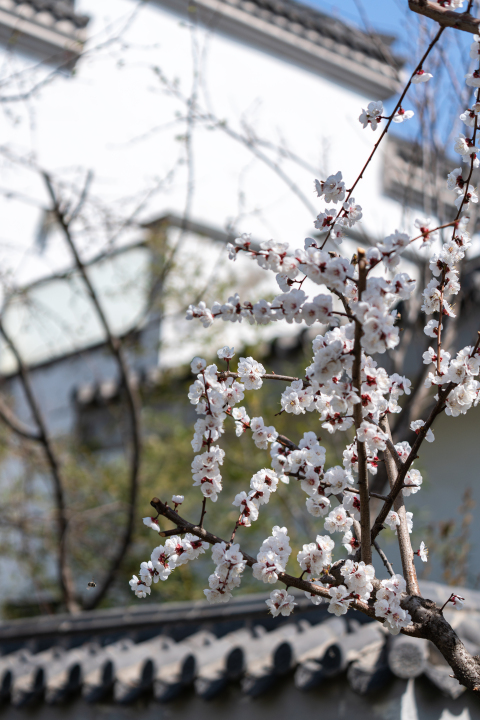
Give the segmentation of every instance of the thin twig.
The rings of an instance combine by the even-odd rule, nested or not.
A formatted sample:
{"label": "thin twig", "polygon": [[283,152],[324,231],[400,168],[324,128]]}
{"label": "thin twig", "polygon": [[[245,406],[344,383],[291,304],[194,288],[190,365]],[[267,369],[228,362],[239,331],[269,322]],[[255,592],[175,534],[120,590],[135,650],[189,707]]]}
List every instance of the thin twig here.
{"label": "thin twig", "polygon": [[201,516],[199,524],[200,529],[201,528],[203,528],[204,519],[207,511],[206,510],[206,502],[207,498],[205,497],[203,498],[202,507]]}
{"label": "thin twig", "polygon": [[[418,71],[422,69],[423,64],[433,48],[440,38],[445,28],[441,27],[429,45],[423,56],[411,75],[395,107],[390,116],[386,125],[363,167],[353,184],[349,189],[346,196],[346,203],[350,198],[354,190],[362,178],[364,173],[374,156],[379,146],[389,129],[394,117],[409,89],[413,78]],[[340,209],[322,244],[321,248],[323,249],[327,242],[331,234],[332,228],[338,218],[344,209]]]}
{"label": "thin twig", "polygon": [[41,440],[41,436],[39,432],[31,429],[15,416],[9,407],[0,398],[0,418],[11,430],[25,439],[37,442]]}
{"label": "thin twig", "polygon": [[376,519],[371,532],[371,540],[374,541],[378,534],[382,529],[386,518],[393,505],[395,499],[403,487],[405,477],[413,462],[417,457],[418,451],[429,430],[435,419],[442,410],[444,403],[453,387],[455,383],[449,383],[444,390],[439,393],[439,397],[435,405],[432,409],[425,425],[420,428],[410,453],[397,477],[394,485],[391,489],[389,495]]}
{"label": "thin twig", "polygon": [[158,533],[160,537],[168,537],[176,535],[185,533],[185,530],[181,528],[177,527],[173,528],[173,529],[165,531],[161,531]]}
{"label": "thin twig", "polygon": [[[281,375],[277,375],[275,372],[270,374],[266,374],[259,376],[263,379],[268,380],[277,380],[287,382],[291,382],[298,381],[300,378],[292,376]],[[237,378],[241,376],[236,372],[229,371],[219,372],[219,379],[222,380],[228,378]],[[304,386],[308,386],[311,384],[307,381],[303,380]]]}
{"label": "thin twig", "polygon": [[374,541],[373,545],[382,560],[383,563],[390,575],[390,576],[394,576],[395,574],[392,566],[383,550],[380,547],[377,542],[378,541]]}

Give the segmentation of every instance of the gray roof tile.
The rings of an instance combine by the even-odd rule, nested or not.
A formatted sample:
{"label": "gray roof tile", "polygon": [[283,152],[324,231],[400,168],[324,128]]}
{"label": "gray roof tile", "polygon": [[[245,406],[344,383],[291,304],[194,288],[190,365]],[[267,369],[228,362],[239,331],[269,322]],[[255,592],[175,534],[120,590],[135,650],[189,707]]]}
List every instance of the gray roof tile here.
{"label": "gray roof tile", "polygon": [[[393,36],[370,35],[340,20],[307,5],[291,0],[223,0],[228,4],[238,6],[252,14],[284,26],[300,35],[304,35],[315,41],[320,36],[333,44],[341,44],[387,64],[391,58],[388,48],[394,40]],[[394,60],[399,68],[402,62]]]}
{"label": "gray roof tile", "polygon": [[89,17],[75,12],[74,4],[73,0],[13,0],[12,10],[22,5],[30,6],[35,12],[41,12],[49,14],[54,22],[65,21],[70,21],[76,29],[85,28],[89,21]]}
{"label": "gray roof tile", "polygon": [[[193,688],[197,697],[206,700],[214,698],[230,684],[239,682],[243,695],[257,697],[266,692],[282,677],[288,683],[293,670],[296,689],[305,691],[342,675],[356,694],[366,695],[386,686],[395,675],[401,682],[409,678],[422,677],[453,702],[465,691],[451,676],[451,671],[439,652],[428,642],[399,635],[392,639],[377,622],[360,623],[350,615],[338,619],[326,614],[324,606],[304,605],[300,593],[298,616],[274,619],[265,617],[265,596],[238,598],[222,611],[222,617],[213,619],[205,603],[181,603],[165,606],[163,610],[164,625],[153,622],[149,632],[163,634],[136,642],[124,620],[131,615],[124,610],[98,611],[89,614],[91,633],[86,632],[87,618],[71,617],[69,627],[62,618],[48,639],[45,635],[46,618],[37,618],[39,637],[51,646],[36,653],[31,651],[35,637],[35,621],[29,620],[29,632],[23,641],[24,647],[0,657],[0,701],[20,708],[35,701],[57,704],[70,699],[79,691],[87,702],[130,703],[153,696],[156,701],[165,702],[179,696],[188,688]],[[477,653],[480,639],[480,613],[477,594],[472,592],[469,597],[469,609],[455,614],[457,631],[472,653]],[[7,651],[12,637],[5,625],[0,627],[0,643]],[[446,587],[431,585],[429,595],[435,590],[441,599],[449,591]],[[139,615],[152,618],[158,610],[144,606]],[[99,633],[103,618],[109,618],[108,635]],[[83,639],[79,641],[75,625],[83,627]],[[116,622],[118,640],[112,637]],[[68,647],[68,642],[75,642],[76,647]]]}

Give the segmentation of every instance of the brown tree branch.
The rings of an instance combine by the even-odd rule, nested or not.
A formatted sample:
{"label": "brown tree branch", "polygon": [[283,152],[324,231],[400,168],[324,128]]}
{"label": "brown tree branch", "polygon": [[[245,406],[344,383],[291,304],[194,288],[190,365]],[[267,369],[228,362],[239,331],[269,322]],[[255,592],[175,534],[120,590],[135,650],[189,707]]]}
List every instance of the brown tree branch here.
{"label": "brown tree branch", "polygon": [[[58,570],[61,590],[67,609],[71,612],[79,611],[79,607],[75,600],[75,594],[73,581],[67,561],[66,552],[66,534],[68,522],[64,492],[64,483],[62,477],[60,463],[48,434],[45,421],[33,391],[28,370],[15,344],[5,329],[2,321],[0,318],[0,332],[14,355],[17,363],[20,380],[32,415],[38,429],[38,436],[34,437],[28,431],[28,439],[35,439],[42,445],[45,456],[51,472],[56,509],[56,516],[59,548],[58,553]],[[9,423],[6,419],[9,415],[5,415],[2,419],[20,435],[26,436],[25,432],[20,432],[21,428],[17,421]]]}
{"label": "brown tree branch", "polygon": [[[367,457],[365,443],[361,443],[356,439],[358,462],[358,480],[360,500],[361,534],[364,540],[361,544],[361,559],[367,564],[371,564],[372,560],[371,544],[366,540],[370,534],[370,501],[368,480]],[[359,398],[361,398],[361,362],[362,352],[361,341],[363,330],[360,323],[355,323],[354,356],[352,371],[352,381]],[[357,252],[358,260],[358,292],[359,302],[366,287],[366,280],[367,274],[365,252],[364,248],[358,248]],[[362,403],[355,403],[353,411],[355,428],[357,433],[363,420],[362,413]]]}
{"label": "brown tree branch", "polygon": [[402,601],[402,607],[410,613],[418,633],[416,636],[430,640],[438,649],[453,670],[455,678],[464,686],[471,690],[480,691],[480,658],[469,654],[465,647],[434,602],[415,596],[411,596]]}
{"label": "brown tree branch", "polygon": [[394,576],[394,571],[392,566],[383,550],[380,547],[377,542],[378,541],[374,541],[373,545],[382,560],[383,563],[390,575],[390,576]]}
{"label": "brown tree branch", "polygon": [[409,0],[408,4],[410,9],[414,12],[432,19],[441,25],[441,28],[450,27],[473,34],[479,34],[480,19],[475,18],[469,13],[459,13],[440,6],[439,4],[430,0]]}
{"label": "brown tree branch", "polygon": [[[399,515],[400,524],[397,528],[397,535],[403,571],[407,587],[407,592],[411,595],[420,595],[414,562],[414,556],[407,524],[406,510],[402,493],[400,492],[396,497],[393,504],[395,512]],[[393,488],[399,472],[395,463],[394,458],[396,452],[393,447],[393,453],[388,445],[385,454],[385,464],[390,487]],[[382,430],[390,439],[391,446],[391,434],[387,414],[380,419],[380,426]]]}
{"label": "brown tree branch", "polygon": [[[298,381],[300,378],[292,376],[281,375],[277,375],[275,372],[270,374],[265,374],[259,377],[266,380],[277,380],[286,382],[290,382]],[[240,376],[237,372],[227,371],[219,371],[219,379],[222,380],[228,378],[232,378],[236,379]],[[311,383],[307,381],[303,380],[306,387]]]}
{"label": "brown tree branch", "polygon": [[[346,201],[348,201],[356,187],[362,178],[367,168],[374,156],[383,139],[386,135],[393,121],[393,118],[399,109],[410,87],[413,78],[418,71],[422,68],[423,64],[433,48],[440,38],[445,28],[441,26],[438,32],[430,43],[427,49],[411,75],[400,97],[387,122],[387,123],[360,172],[353,184],[348,190],[346,197]],[[333,225],[332,224],[322,244],[321,249],[323,249],[331,235]],[[342,211],[341,209],[337,215],[333,224],[335,223]]]}
{"label": "brown tree branch", "polygon": [[[150,504],[159,514],[173,522],[178,532],[188,532],[213,545],[222,542],[228,543],[229,542],[204,529],[185,520],[177,513],[165,503],[165,504],[158,498],[153,498]],[[283,572],[278,574],[279,581],[286,585],[286,587],[294,587],[322,597],[329,600],[331,599],[327,588],[317,584],[309,582]],[[350,606],[359,610],[373,619],[375,616],[374,608],[369,606],[367,603],[360,600],[353,600]],[[257,562],[255,558],[242,551],[243,557],[247,565],[251,567]]]}
{"label": "brown tree branch", "polygon": [[39,432],[31,429],[15,416],[11,409],[4,403],[3,399],[0,399],[0,419],[14,432],[25,439],[37,442],[41,440],[41,436]]}
{"label": "brown tree branch", "polygon": [[92,609],[97,606],[108,590],[118,570],[132,539],[138,490],[138,480],[140,468],[141,454],[140,405],[138,392],[132,380],[120,340],[113,334],[97,294],[90,280],[85,265],[81,259],[72,236],[68,219],[62,208],[48,173],[44,172],[42,174],[53,204],[52,209],[63,232],[67,244],[71,251],[77,268],[84,282],[93,305],[104,331],[107,343],[117,363],[123,388],[125,392],[130,420],[131,441],[132,447],[129,472],[129,493],[127,522],[117,550],[110,561],[109,567],[102,579],[97,584],[97,590],[85,603],[85,609]]}

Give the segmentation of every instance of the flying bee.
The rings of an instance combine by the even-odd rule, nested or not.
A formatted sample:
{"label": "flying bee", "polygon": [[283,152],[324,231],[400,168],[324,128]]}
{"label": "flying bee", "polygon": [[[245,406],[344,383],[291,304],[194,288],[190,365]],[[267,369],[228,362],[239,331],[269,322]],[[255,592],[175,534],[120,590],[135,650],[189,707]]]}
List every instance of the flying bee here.
{"label": "flying bee", "polygon": [[92,579],[89,583],[88,581],[87,588],[95,588],[96,586],[96,584]]}

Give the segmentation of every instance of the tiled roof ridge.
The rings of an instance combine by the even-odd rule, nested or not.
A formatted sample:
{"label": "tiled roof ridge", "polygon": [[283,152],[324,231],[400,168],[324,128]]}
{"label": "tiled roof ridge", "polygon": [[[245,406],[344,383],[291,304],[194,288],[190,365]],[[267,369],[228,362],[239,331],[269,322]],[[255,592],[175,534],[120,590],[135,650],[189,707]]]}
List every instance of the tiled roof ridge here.
{"label": "tiled roof ridge", "polygon": [[372,35],[346,22],[296,0],[222,0],[222,2],[240,7],[255,14],[253,7],[257,6],[259,12],[266,11],[278,16],[283,17],[292,22],[304,26],[306,30],[312,30],[329,39],[340,44],[346,45],[386,64],[393,60],[398,68],[403,64],[400,59],[390,56],[389,47],[396,38],[379,33]]}
{"label": "tiled roof ridge", "polygon": [[[116,607],[72,614],[65,613],[12,620],[0,621],[0,643],[23,638],[31,640],[36,637],[55,636],[66,637],[70,635],[109,632],[113,630],[140,630],[145,627],[164,627],[178,623],[195,625],[199,623],[243,619],[247,617],[267,618],[268,614],[265,602],[270,594],[257,592],[238,596],[225,605],[212,605],[204,600],[189,600],[164,603],[138,603],[125,607]],[[452,591],[465,598],[464,612],[480,612],[480,591],[461,587],[453,587],[430,581],[421,581],[420,586],[424,596],[441,605]],[[303,593],[293,588],[289,590],[296,596],[297,612],[319,612],[317,608],[305,597]]]}
{"label": "tiled roof ridge", "polygon": [[[37,12],[47,12],[51,14],[56,21],[68,20],[78,29],[84,29],[90,20],[88,16],[75,12],[74,4],[72,0],[10,0],[6,5],[10,5],[12,10],[15,11],[23,6],[30,6]],[[6,3],[0,3],[1,6]]]}
{"label": "tiled roof ridge", "polygon": [[[178,641],[161,634],[136,643],[126,636],[104,645],[90,641],[76,647],[53,646],[36,653],[25,647],[0,657],[0,703],[10,703],[17,708],[44,700],[49,704],[58,704],[81,694],[86,702],[108,701],[112,694],[114,703],[126,704],[153,694],[154,699],[161,702],[178,698],[193,686],[196,696],[204,700],[214,699],[232,682],[239,686],[244,696],[259,697],[275,686],[279,678],[286,678],[282,682],[303,691],[312,690],[341,675],[355,693],[365,695],[386,687],[396,678],[404,681],[422,676],[440,692],[454,701],[466,690],[451,675],[451,670],[435,648],[425,640],[400,635],[392,638],[377,622],[359,623],[350,616],[335,618],[324,613],[319,623],[312,624],[302,617],[278,618],[270,630],[250,622],[219,636],[202,627],[193,628],[188,635]],[[480,612],[457,612],[456,630],[472,654],[480,650]]]}

